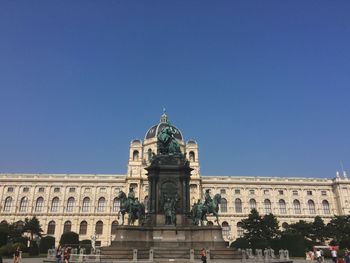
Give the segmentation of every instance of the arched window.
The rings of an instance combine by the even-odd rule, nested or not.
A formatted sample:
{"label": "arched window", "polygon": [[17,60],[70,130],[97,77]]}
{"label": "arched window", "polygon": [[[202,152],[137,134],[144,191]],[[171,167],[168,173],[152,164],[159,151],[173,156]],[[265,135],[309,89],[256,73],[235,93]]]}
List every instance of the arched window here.
{"label": "arched window", "polygon": [[136,150],[134,150],[133,153],[133,161],[138,161],[139,159],[139,152]]}
{"label": "arched window", "polygon": [[28,199],[27,197],[23,197],[20,202],[20,207],[19,212],[25,212],[27,211],[28,203]]}
{"label": "arched window", "polygon": [[4,208],[4,212],[10,212],[12,207],[12,197],[7,197],[5,200]]}
{"label": "arched window", "polygon": [[254,199],[250,199],[249,202],[250,210],[255,209],[256,209],[256,200]]}
{"label": "arched window", "polygon": [[98,202],[98,206],[97,211],[100,212],[104,212],[105,206],[105,199],[106,198],[103,197],[99,198]]}
{"label": "arched window", "polygon": [[83,200],[82,208],[82,212],[89,212],[90,206],[90,199],[89,197],[85,197]]}
{"label": "arched window", "polygon": [[227,201],[224,197],[223,199],[222,197],[220,207],[220,212],[225,213],[227,212]]}
{"label": "arched window", "polygon": [[237,198],[235,200],[235,212],[238,213],[242,213],[242,203],[241,199]]}
{"label": "arched window", "polygon": [[70,232],[71,230],[71,225],[72,227],[71,221],[67,221],[64,223],[64,227],[63,232],[65,233],[66,232]]}
{"label": "arched window", "polygon": [[190,151],[189,154],[189,161],[194,162],[195,162],[195,153],[192,151]]}
{"label": "arched window", "polygon": [[66,211],[69,212],[73,212],[74,204],[75,206],[75,201],[74,197],[70,197],[67,202],[67,207]]}
{"label": "arched window", "polygon": [[148,161],[151,161],[152,157],[152,149],[148,149],[147,153],[148,155]]}
{"label": "arched window", "polygon": [[54,197],[52,200],[51,208],[51,212],[58,212],[59,206],[59,199],[58,197]]}
{"label": "arched window", "polygon": [[144,200],[145,211],[147,214],[148,210],[149,204],[149,199],[147,195]]}
{"label": "arched window", "polygon": [[293,206],[295,215],[296,214],[301,214],[301,210],[300,201],[296,199],[296,200],[293,201]]}
{"label": "arched window", "polygon": [[103,223],[102,221],[98,221],[96,224],[95,228],[96,234],[100,234],[99,235],[103,234]]}
{"label": "arched window", "polygon": [[120,208],[120,200],[116,197],[115,199],[114,197],[113,204],[113,212],[119,212]]}
{"label": "arched window", "polygon": [[329,202],[327,200],[323,200],[322,203],[323,210],[324,214],[328,214],[326,215],[330,214],[330,209]]}
{"label": "arched window", "polygon": [[286,204],[284,200],[282,199],[280,199],[279,202],[279,208],[280,214],[285,214],[287,213],[286,208]]}
{"label": "arched window", "polygon": [[222,230],[223,236],[228,236],[230,233],[230,227],[229,225],[225,220],[222,224]]}
{"label": "arched window", "polygon": [[43,205],[44,201],[43,197],[38,197],[36,201],[35,212],[42,212]]}
{"label": "arched window", "polygon": [[315,204],[313,200],[309,200],[308,202],[309,212],[311,214],[316,214],[315,205]]}
{"label": "arched window", "polygon": [[244,232],[243,225],[241,222],[238,222],[237,225],[237,236],[239,237],[243,237]]}
{"label": "arched window", "polygon": [[113,221],[111,227],[111,233],[112,235],[116,234],[117,231],[118,221]]}
{"label": "arched window", "polygon": [[265,199],[264,202],[264,206],[265,212],[266,214],[270,214],[272,212],[271,205],[271,201],[269,199]]}
{"label": "arched window", "polygon": [[54,235],[55,233],[55,225],[56,227],[55,221],[50,221],[48,224],[47,234],[50,235]]}
{"label": "arched window", "polygon": [[80,223],[79,232],[80,235],[86,235],[87,233],[87,223],[85,220]]}

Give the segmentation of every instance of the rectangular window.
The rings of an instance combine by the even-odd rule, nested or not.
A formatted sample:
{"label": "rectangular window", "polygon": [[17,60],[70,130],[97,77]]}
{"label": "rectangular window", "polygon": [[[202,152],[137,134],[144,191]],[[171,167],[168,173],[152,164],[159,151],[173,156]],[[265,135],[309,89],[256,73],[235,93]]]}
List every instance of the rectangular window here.
{"label": "rectangular window", "polygon": [[87,193],[89,193],[91,189],[89,188],[85,188],[84,192]]}
{"label": "rectangular window", "polygon": [[226,194],[226,190],[225,189],[221,189],[220,192],[222,194]]}
{"label": "rectangular window", "polygon": [[292,194],[295,196],[299,195],[298,194],[298,191],[297,190],[293,190]]}
{"label": "rectangular window", "polygon": [[23,190],[24,193],[29,192],[29,188],[28,187],[24,187]]}
{"label": "rectangular window", "polygon": [[12,187],[8,187],[7,190],[7,192],[13,192],[14,190],[14,188]]}
{"label": "rectangular window", "polygon": [[269,190],[265,189],[266,190],[263,190],[264,195],[265,195],[269,194]]}
{"label": "rectangular window", "polygon": [[327,191],[321,191],[321,195],[324,196],[328,195],[327,194]]}
{"label": "rectangular window", "polygon": [[283,195],[284,194],[283,190],[278,190],[279,195]]}
{"label": "rectangular window", "polygon": [[256,190],[253,189],[249,190],[249,193],[252,195],[256,194],[255,193],[255,191]]}
{"label": "rectangular window", "polygon": [[74,187],[70,187],[69,190],[70,193],[74,193],[76,189]]}
{"label": "rectangular window", "polygon": [[60,192],[60,188],[56,187],[55,186],[54,191],[55,193],[59,193]]}
{"label": "rectangular window", "polygon": [[43,193],[44,192],[44,188],[42,187],[41,186],[38,190],[39,193]]}
{"label": "rectangular window", "polygon": [[106,192],[106,188],[100,188],[100,193],[105,193]]}
{"label": "rectangular window", "polygon": [[235,189],[235,194],[240,194],[240,189]]}
{"label": "rectangular window", "polygon": [[312,195],[312,191],[308,190],[307,193],[307,195]]}

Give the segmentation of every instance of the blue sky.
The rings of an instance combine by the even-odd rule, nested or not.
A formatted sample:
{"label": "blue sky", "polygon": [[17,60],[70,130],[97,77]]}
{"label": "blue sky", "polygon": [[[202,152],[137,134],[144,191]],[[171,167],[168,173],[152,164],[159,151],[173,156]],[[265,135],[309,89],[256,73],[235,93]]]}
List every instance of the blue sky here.
{"label": "blue sky", "polygon": [[148,128],[158,122],[164,105],[172,123],[181,129],[186,139],[194,138],[199,142],[201,173],[207,175],[298,176],[307,177],[333,177],[343,161],[344,169],[350,169],[350,124],[349,120],[350,76],[350,1],[117,1],[0,1],[0,172],[51,173],[126,173],[129,142],[135,138],[143,139]]}

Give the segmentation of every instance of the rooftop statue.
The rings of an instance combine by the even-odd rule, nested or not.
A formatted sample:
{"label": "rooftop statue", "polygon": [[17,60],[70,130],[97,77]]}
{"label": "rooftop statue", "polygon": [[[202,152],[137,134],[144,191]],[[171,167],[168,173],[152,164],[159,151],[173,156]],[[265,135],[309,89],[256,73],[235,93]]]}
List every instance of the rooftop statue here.
{"label": "rooftop statue", "polygon": [[158,152],[161,154],[182,154],[180,148],[179,144],[176,139],[174,135],[175,135],[175,131],[173,127],[171,126],[169,122],[167,122],[165,127],[160,131],[157,137],[158,141]]}

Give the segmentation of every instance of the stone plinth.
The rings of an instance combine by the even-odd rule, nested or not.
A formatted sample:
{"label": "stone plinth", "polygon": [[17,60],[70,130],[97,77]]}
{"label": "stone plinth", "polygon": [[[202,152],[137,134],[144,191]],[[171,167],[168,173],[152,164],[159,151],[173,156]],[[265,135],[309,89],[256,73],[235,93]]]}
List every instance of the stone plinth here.
{"label": "stone plinth", "polygon": [[171,248],[175,247],[182,248],[191,248],[196,249],[205,247],[210,248],[214,248],[227,247],[228,243],[222,238],[222,228],[218,226],[158,226],[154,227],[126,226],[117,226],[115,239],[110,246],[121,247],[145,248],[158,247]]}

